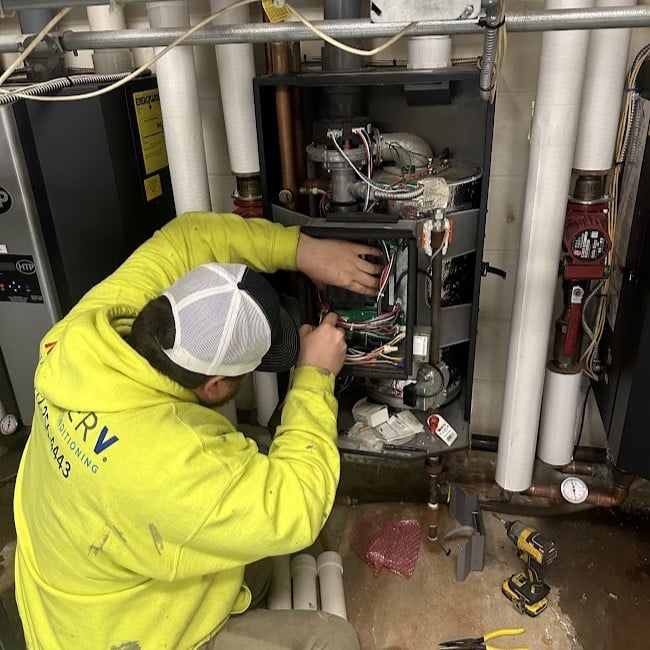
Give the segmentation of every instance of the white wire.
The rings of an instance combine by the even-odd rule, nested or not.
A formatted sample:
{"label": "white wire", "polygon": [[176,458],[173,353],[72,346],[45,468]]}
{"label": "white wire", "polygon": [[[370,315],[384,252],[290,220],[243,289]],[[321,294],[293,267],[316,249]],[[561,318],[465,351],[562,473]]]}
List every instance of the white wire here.
{"label": "white wire", "polygon": [[321,39],[346,52],[362,56],[372,56],[381,52],[391,46],[417,25],[418,21],[412,22],[399,32],[381,45],[371,50],[362,50],[347,45],[327,35],[310,22],[306,17],[293,7],[286,3],[285,5],[300,21]]}
{"label": "white wire", "polygon": [[49,96],[25,95],[19,92],[6,91],[0,88],[0,93],[9,94],[19,98],[45,102],[68,101],[76,101],[96,97],[108,93],[115,89],[124,85],[142,73],[172,49],[177,46],[198,30],[228,10],[256,2],[258,0],[237,0],[237,1],[223,8],[199,22],[194,26],[190,28],[169,45],[162,50],[147,62],[123,78],[113,84],[91,92],[75,95]]}
{"label": "white wire", "polygon": [[29,55],[37,46],[54,26],[66,15],[71,11],[71,6],[60,10],[42,29],[20,55],[7,69],[0,77],[0,85],[2,85],[10,76],[25,60]]}

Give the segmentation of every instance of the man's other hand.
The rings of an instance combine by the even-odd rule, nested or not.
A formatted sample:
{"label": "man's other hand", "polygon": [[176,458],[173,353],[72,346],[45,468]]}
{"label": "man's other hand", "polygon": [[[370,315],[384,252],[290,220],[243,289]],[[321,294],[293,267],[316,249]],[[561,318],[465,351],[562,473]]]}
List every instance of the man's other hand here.
{"label": "man's other hand", "polygon": [[300,327],[300,351],[296,366],[313,366],[330,371],[336,375],[340,372],[343,365],[347,347],[344,336],[344,332],[336,327],[337,315],[331,311],[322,321],[320,325],[316,327],[307,324]]}
{"label": "man's other hand", "polygon": [[384,267],[380,264],[375,264],[361,258],[362,255],[381,258],[382,252],[378,249],[364,244],[334,239],[317,239],[301,233],[299,239],[296,258],[297,269],[304,273],[318,286],[329,285],[340,287],[364,295],[376,296],[379,288],[379,275]]}

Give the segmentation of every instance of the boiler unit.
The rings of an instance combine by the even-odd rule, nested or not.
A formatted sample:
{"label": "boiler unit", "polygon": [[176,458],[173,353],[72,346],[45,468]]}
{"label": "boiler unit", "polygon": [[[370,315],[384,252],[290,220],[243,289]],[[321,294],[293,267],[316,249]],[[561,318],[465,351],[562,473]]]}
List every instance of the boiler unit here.
{"label": "boiler unit", "polygon": [[[264,212],[283,224],[300,224],[307,234],[363,242],[378,250],[373,261],[383,267],[377,299],[327,287],[316,288],[296,277],[275,281],[304,322],[316,323],[325,312],[336,311],[348,344],[348,356],[335,390],[340,404],[339,447],[363,454],[437,454],[469,446],[469,423],[480,282],[487,266],[482,261],[494,107],[480,98],[478,70],[472,65],[458,65],[423,71],[396,66],[363,67],[358,61],[338,61],[344,55],[336,51],[336,62],[324,55],[325,70],[305,64],[288,72],[276,72],[254,80]],[[379,439],[365,440],[353,412],[366,402],[385,413],[400,414],[418,433],[401,435],[386,427]],[[272,52],[273,61],[283,60]]]}
{"label": "boiler unit", "polygon": [[[15,412],[23,423],[29,423],[33,413],[33,378],[41,337],[90,288],[113,271],[152,232],[175,215],[158,94],[155,77],[137,79],[114,91],[83,101],[48,103],[22,101],[0,106],[0,150],[9,153],[0,158],[0,353],[0,394],[7,410]],[[102,86],[93,84],[60,90],[65,96],[93,90]]]}

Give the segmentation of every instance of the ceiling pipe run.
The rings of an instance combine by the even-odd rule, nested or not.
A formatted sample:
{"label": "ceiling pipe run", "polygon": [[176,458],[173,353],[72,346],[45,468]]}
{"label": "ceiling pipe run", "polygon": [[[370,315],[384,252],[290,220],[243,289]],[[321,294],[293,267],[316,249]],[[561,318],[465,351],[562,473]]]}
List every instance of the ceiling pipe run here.
{"label": "ceiling pipe run", "polygon": [[[650,26],[650,6],[638,6],[634,7],[530,11],[508,11],[504,21],[508,32],[534,32]],[[185,45],[213,45],[221,43],[255,42],[262,43],[285,41],[315,41],[321,39],[304,25],[295,23],[259,23],[250,25],[230,25],[199,30],[185,41]],[[97,33],[88,31],[64,32],[60,39],[63,49],[67,51],[124,47],[151,47],[168,45],[184,32],[180,29],[130,29],[123,31],[112,31]],[[314,25],[333,38],[357,39],[391,37],[404,29],[407,23],[371,23],[365,19],[358,20],[314,21]],[[416,36],[455,34],[482,34],[484,29],[477,20],[419,21],[409,32],[409,37]],[[73,0],[24,3],[20,0],[3,0],[4,10],[52,7],[83,6],[105,4],[105,0]],[[22,46],[14,36],[1,36],[0,41],[0,52],[19,52]]]}

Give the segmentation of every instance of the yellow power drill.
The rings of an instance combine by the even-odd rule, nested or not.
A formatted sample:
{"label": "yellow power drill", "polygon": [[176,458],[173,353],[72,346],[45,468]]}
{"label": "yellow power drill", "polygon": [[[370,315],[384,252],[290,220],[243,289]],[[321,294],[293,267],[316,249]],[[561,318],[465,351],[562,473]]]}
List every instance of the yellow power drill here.
{"label": "yellow power drill", "polygon": [[520,521],[507,521],[493,513],[496,518],[504,524],[508,537],[513,543],[517,549],[517,554],[526,566],[526,571],[521,571],[514,574],[502,583],[502,591],[505,596],[512,601],[519,611],[533,617],[537,616],[547,608],[547,597],[550,590],[549,586],[544,583],[543,574],[543,567],[551,564],[557,557],[557,549],[554,542],[544,537],[534,528],[526,526]]}

